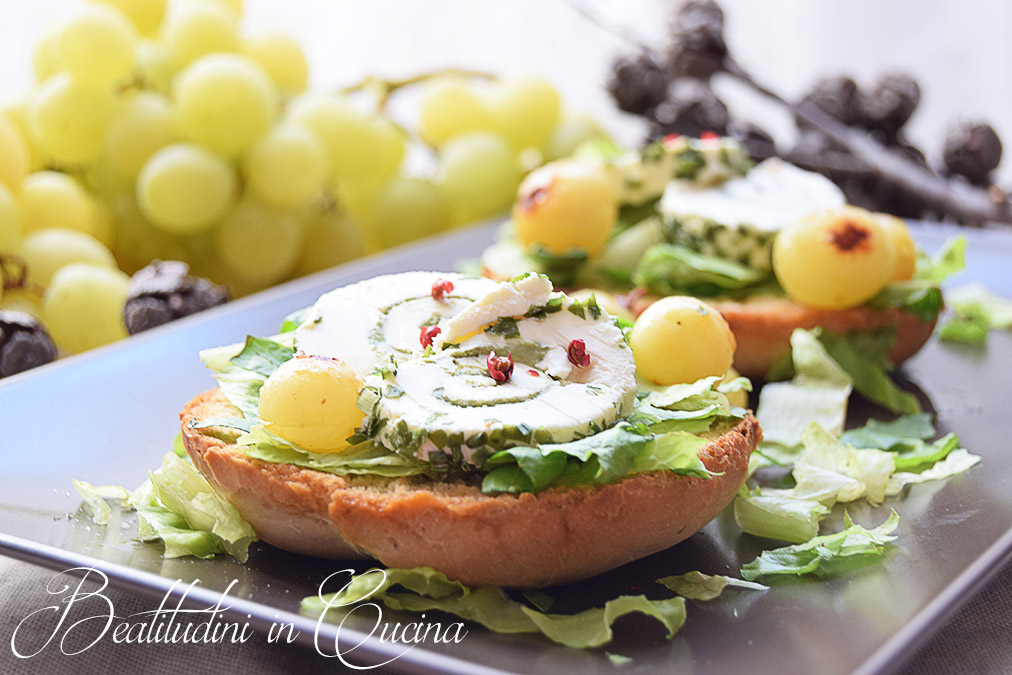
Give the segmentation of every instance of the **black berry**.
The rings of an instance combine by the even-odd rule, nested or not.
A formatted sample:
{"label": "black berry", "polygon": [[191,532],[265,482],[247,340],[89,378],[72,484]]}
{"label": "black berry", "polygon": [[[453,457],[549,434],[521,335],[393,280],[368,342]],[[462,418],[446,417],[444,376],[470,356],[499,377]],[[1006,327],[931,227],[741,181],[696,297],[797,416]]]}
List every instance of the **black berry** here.
{"label": "black berry", "polygon": [[691,0],[681,6],[674,16],[672,24],[668,66],[671,73],[677,77],[690,77],[708,80],[714,73],[723,69],[728,50],[724,37],[724,16],[722,11],[713,0]]}
{"label": "black berry", "polygon": [[620,110],[635,114],[642,115],[662,102],[665,98],[670,77],[665,69],[651,52],[644,52],[634,58],[620,58],[613,65],[612,74],[606,86]]}
{"label": "black berry", "polygon": [[888,145],[897,145],[900,131],[910,118],[920,101],[921,92],[918,83],[910,76],[899,74],[882,76],[871,92],[860,97],[861,111],[857,121],[866,128],[880,135],[880,141]]}
{"label": "black berry", "polygon": [[57,351],[51,338],[45,330],[31,315],[21,312],[0,310],[0,378],[10,376],[53,361],[57,355]]}
{"label": "black berry", "polygon": [[223,303],[228,300],[228,291],[224,287],[218,286],[207,280],[191,277],[187,264],[177,261],[157,261],[133,274],[124,311],[124,318],[128,331],[132,335]]}
{"label": "black berry", "polygon": [[997,134],[991,126],[983,123],[969,123],[963,122],[955,125],[948,130],[943,151],[943,160],[946,173],[964,177],[972,183],[979,185],[991,185],[990,172],[998,166],[1002,153],[1002,144]]}

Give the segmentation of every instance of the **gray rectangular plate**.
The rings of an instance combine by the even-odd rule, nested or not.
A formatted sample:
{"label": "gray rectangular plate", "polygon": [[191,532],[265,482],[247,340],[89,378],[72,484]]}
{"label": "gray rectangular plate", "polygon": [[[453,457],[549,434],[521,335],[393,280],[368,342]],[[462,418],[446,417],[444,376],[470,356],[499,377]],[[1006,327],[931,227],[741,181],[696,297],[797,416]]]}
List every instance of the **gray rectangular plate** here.
{"label": "gray rectangular plate", "polygon": [[[0,383],[0,447],[5,471],[0,496],[0,553],[59,570],[79,565],[100,568],[117,584],[159,601],[177,580],[201,582],[187,597],[193,606],[211,606],[234,578],[230,614],[264,631],[275,620],[293,621],[306,641],[312,641],[316,622],[298,615],[298,599],[313,594],[324,577],[349,565],[297,556],[257,543],[246,566],[231,560],[163,560],[158,546],[131,543],[132,529],[116,521],[100,528],[79,512],[70,479],[135,486],[158,464],[178,428],[178,411],[193,395],[215,384],[196,357],[201,348],[240,341],[248,334],[271,335],[289,311],[311,304],[324,291],[371,276],[417,269],[451,269],[459,258],[476,256],[494,237],[491,227],[454,234],[358,262],[253,296],[91,353],[61,361]],[[985,349],[932,343],[903,369],[908,382],[938,414],[940,431],[957,431],[966,447],[985,458],[981,466],[948,481],[913,487],[906,496],[875,510],[859,503],[849,507],[856,521],[869,526],[881,523],[892,506],[901,514],[898,545],[885,562],[830,581],[807,579],[775,580],[770,592],[730,592],[714,603],[689,602],[687,623],[672,642],[649,620],[621,618],[610,651],[633,656],[635,669],[706,673],[751,672],[888,672],[1007,557],[1012,547],[1012,455],[1009,451],[1008,412],[1012,396],[1012,338],[993,332]],[[732,574],[759,553],[764,542],[740,532],[726,513],[683,544],[593,579],[547,591],[557,599],[552,611],[577,611],[629,592],[664,597],[654,579],[691,570]],[[614,673],[603,650],[581,651],[560,647],[538,637],[497,635],[473,626],[461,644],[417,646],[390,665],[409,672]],[[995,232],[970,232],[969,270],[959,281],[980,280],[1007,297],[1012,296],[1012,237]],[[403,650],[371,638],[352,657],[364,663],[385,661]],[[954,229],[920,227],[914,232],[925,249],[934,250]],[[346,625],[340,636],[344,645],[360,640]],[[320,640],[334,642],[335,628],[324,624]],[[868,414],[869,408],[854,405],[854,419]],[[369,630],[361,621],[350,628]]]}

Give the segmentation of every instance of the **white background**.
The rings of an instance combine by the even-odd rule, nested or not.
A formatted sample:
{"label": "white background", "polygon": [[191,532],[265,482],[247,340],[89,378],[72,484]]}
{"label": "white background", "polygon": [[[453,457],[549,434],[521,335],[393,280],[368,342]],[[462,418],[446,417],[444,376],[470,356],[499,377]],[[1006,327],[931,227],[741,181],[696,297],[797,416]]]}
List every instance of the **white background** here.
{"label": "white background", "polygon": [[[399,77],[446,66],[541,74],[551,79],[563,92],[568,109],[594,114],[626,143],[635,143],[641,130],[637,123],[616,112],[603,88],[612,58],[629,47],[620,39],[582,18],[567,2],[579,2],[649,44],[663,43],[670,3],[657,0],[247,0],[242,30],[247,34],[280,30],[301,41],[311,62],[313,86],[330,89],[372,74]],[[938,157],[947,124],[959,117],[990,120],[1002,136],[1012,139],[1012,3],[999,0],[764,0],[722,0],[728,23],[727,39],[738,60],[757,78],[789,97],[798,97],[817,76],[847,73],[869,87],[879,73],[908,71],[922,83],[922,103],[909,127],[910,137],[931,157]],[[81,0],[0,0],[0,103],[23,97],[32,86],[31,51],[40,36]],[[791,135],[792,125],[759,99],[727,82],[717,82],[718,89],[738,116],[760,120],[784,140]],[[1011,160],[1001,174],[1012,178]]]}

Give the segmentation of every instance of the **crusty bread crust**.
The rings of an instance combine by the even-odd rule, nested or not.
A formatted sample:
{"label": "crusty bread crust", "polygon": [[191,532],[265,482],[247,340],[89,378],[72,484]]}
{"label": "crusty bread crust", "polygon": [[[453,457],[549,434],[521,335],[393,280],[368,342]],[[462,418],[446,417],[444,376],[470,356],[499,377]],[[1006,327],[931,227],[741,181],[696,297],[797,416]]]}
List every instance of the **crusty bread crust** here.
{"label": "crusty bread crust", "polygon": [[196,396],[181,412],[182,433],[187,452],[200,472],[240,511],[264,541],[293,552],[331,558],[372,557],[391,567],[430,566],[465,584],[516,587],[539,587],[587,578],[671,546],[689,537],[727,506],[746,477],[749,457],[762,435],[757,421],[750,415],[704,446],[699,453],[708,469],[719,474],[708,479],[681,476],[664,471],[636,475],[618,483],[595,487],[550,490],[534,495],[485,495],[477,487],[460,482],[438,483],[422,477],[390,479],[343,477],[290,465],[265,462],[248,457],[241,448],[215,436],[213,429],[192,430],[190,421],[237,413],[217,388]]}
{"label": "crusty bread crust", "polygon": [[[896,342],[889,355],[894,364],[901,363],[918,352],[932,335],[937,319],[924,322],[912,314],[895,308],[876,310],[864,306],[843,310],[825,310],[800,305],[785,298],[769,296],[759,296],[743,301],[720,299],[704,299],[720,312],[727,321],[737,341],[733,367],[741,374],[751,378],[764,378],[771,366],[790,352],[790,336],[796,328],[812,329],[819,326],[836,333],[876,329],[888,326],[895,328]],[[637,315],[658,298],[654,296],[644,296],[634,301],[630,309]]]}

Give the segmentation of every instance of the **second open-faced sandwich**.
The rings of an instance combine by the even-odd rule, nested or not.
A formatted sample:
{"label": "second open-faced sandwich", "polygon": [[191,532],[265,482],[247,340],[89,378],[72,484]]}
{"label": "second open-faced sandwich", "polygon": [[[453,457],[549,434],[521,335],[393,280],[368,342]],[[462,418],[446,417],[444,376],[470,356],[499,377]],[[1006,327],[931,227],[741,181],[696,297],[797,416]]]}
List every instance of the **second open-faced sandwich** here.
{"label": "second open-faced sandwich", "polygon": [[754,167],[737,142],[710,135],[702,139],[670,137],[632,153],[605,151],[549,164],[531,173],[520,188],[512,219],[496,244],[485,251],[481,261],[484,274],[501,280],[526,269],[547,273],[563,288],[595,288],[602,303],[608,290],[635,316],[660,296],[681,295],[702,297],[723,314],[739,342],[734,367],[749,377],[762,377],[789,353],[789,339],[795,328],[821,328],[839,335],[855,332],[877,336],[864,344],[891,345],[868,358],[899,363],[917,352],[930,336],[942,306],[939,282],[962,265],[959,245],[946,248],[934,262],[918,252],[903,220],[846,205],[842,192],[828,179],[773,158]]}

